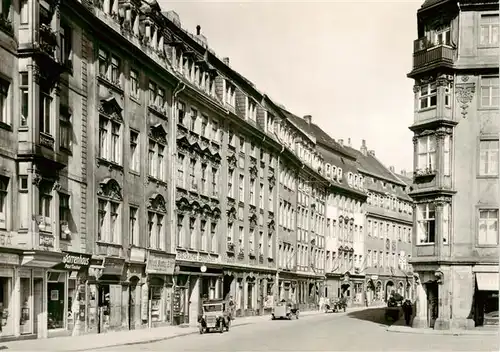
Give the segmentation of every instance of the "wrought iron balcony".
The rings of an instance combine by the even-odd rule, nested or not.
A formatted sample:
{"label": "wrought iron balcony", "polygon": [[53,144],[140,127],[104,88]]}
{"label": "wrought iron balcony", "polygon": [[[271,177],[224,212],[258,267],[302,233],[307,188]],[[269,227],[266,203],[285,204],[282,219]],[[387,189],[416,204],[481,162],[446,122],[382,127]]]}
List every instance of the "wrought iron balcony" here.
{"label": "wrought iron balcony", "polygon": [[42,24],[39,29],[39,40],[40,50],[47,54],[56,60],[57,37],[54,31],[48,25]]}
{"label": "wrought iron balcony", "polygon": [[413,67],[413,71],[420,70],[437,66],[452,66],[455,58],[455,48],[448,45],[431,43],[425,36],[414,41]]}

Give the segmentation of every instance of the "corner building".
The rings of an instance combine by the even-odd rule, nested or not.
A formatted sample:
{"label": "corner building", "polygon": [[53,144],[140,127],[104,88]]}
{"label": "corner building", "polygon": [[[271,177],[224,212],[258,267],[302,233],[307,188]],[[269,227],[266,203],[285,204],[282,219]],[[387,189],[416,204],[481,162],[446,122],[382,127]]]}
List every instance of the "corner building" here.
{"label": "corner building", "polygon": [[414,80],[415,113],[414,123],[410,128],[414,134],[414,189],[411,195],[415,201],[412,266],[418,276],[417,297],[417,314],[413,325],[419,327],[432,327],[436,329],[467,328],[498,322],[498,282],[499,160],[499,75],[498,1],[428,1],[424,2],[417,14],[419,38],[414,42],[413,69],[407,76]]}

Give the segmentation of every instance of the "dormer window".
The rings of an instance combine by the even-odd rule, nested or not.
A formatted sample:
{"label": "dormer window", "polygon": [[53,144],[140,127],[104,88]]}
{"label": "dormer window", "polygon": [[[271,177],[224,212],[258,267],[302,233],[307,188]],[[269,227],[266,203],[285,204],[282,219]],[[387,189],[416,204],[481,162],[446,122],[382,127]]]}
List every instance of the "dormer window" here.
{"label": "dormer window", "polygon": [[274,133],[274,116],[268,112],[267,111],[266,124],[266,128],[269,133]]}
{"label": "dormer window", "polygon": [[246,102],[247,100],[246,113],[246,119],[253,120],[251,121],[256,121],[256,115],[257,109],[255,101],[252,101],[254,100],[248,97],[247,96]]}
{"label": "dormer window", "polygon": [[228,104],[232,106],[235,106],[235,86],[231,84],[228,80],[225,80],[225,84],[224,101],[227,105]]}

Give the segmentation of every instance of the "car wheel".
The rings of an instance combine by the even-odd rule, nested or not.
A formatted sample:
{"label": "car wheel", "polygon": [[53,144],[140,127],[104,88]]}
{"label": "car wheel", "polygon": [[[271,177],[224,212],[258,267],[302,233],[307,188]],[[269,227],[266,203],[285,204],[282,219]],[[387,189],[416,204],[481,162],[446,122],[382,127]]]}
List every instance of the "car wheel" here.
{"label": "car wheel", "polygon": [[230,327],[231,321],[228,321],[226,327],[226,331],[229,331]]}
{"label": "car wheel", "polygon": [[276,319],[274,314],[272,314],[271,319],[274,320]]}

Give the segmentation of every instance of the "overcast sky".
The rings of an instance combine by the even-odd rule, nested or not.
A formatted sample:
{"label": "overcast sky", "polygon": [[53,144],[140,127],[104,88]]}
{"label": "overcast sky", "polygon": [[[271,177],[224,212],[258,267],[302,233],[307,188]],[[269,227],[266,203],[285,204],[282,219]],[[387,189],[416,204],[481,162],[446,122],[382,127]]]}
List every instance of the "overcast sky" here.
{"label": "overcast sky", "polygon": [[208,45],[221,57],[229,57],[231,67],[253,82],[257,87],[299,117],[310,113],[314,122],[336,139],[351,139],[353,147],[360,148],[362,138],[366,140],[368,149],[375,149],[376,156],[388,166],[394,165],[399,173],[400,169],[412,170],[412,134],[408,129],[413,119],[413,82],[405,76],[411,70],[413,42],[417,38],[416,13],[423,1],[400,0],[396,1],[324,1],[320,2],[256,1],[158,0],[163,11],[174,10],[179,14],[183,28],[195,34],[198,23],[208,40]]}

